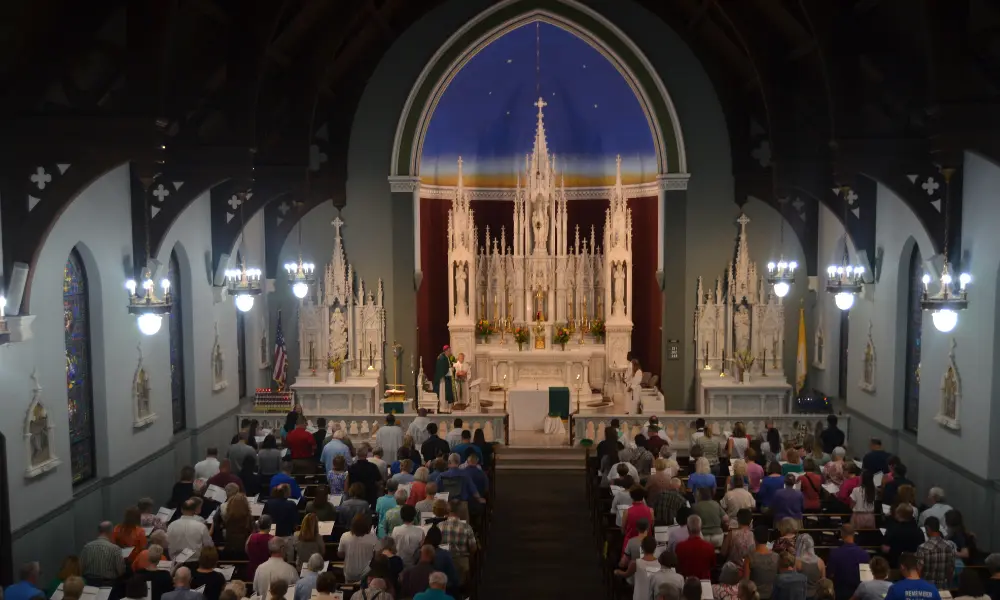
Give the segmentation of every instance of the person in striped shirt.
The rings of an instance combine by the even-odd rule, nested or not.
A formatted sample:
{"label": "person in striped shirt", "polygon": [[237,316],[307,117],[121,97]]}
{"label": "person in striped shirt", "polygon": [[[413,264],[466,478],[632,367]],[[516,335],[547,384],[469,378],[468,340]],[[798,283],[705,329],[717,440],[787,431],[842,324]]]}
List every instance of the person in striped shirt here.
{"label": "person in striped shirt", "polygon": [[98,587],[112,585],[114,581],[123,575],[125,571],[125,563],[120,547],[111,541],[114,525],[107,520],[99,524],[98,537],[84,546],[80,554],[81,569],[84,577],[91,585]]}

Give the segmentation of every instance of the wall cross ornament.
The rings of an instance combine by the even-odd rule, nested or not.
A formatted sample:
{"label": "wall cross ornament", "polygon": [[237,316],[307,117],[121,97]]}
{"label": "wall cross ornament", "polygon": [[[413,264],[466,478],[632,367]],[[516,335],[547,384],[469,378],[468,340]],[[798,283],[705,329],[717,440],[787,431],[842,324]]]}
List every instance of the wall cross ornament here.
{"label": "wall cross ornament", "polygon": [[225,373],[225,359],[220,340],[218,322],[215,322],[215,335],[211,358],[213,377],[213,392],[218,392],[224,390],[228,385]]}
{"label": "wall cross ornament", "polygon": [[869,320],[868,334],[862,360],[862,376],[858,386],[866,392],[873,393],[876,391],[876,371],[877,359],[876,352],[873,340],[873,322]]}
{"label": "wall cross ornament", "polygon": [[942,377],[939,415],[935,415],[935,421],[944,427],[956,431],[960,429],[961,380],[955,358],[955,353],[958,342],[952,337],[946,368]]}
{"label": "wall cross ornament", "polygon": [[148,426],[159,417],[152,409],[151,394],[151,384],[143,363],[141,344],[137,345],[138,361],[132,384],[132,400],[134,412],[134,418],[133,427],[137,429]]}
{"label": "wall cross ornament", "polygon": [[53,422],[42,402],[41,387],[37,374],[37,369],[33,369],[31,377],[33,384],[31,401],[27,411],[24,429],[25,459],[26,463],[25,478],[35,478],[56,468],[62,462],[55,454],[53,443],[55,439]]}

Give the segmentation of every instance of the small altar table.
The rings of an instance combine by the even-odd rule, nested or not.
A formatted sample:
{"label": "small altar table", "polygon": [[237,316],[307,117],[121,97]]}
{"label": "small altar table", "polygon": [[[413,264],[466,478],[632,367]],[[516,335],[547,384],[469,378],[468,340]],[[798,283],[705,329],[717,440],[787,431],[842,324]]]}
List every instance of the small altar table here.
{"label": "small altar table", "polygon": [[509,420],[509,428],[513,431],[541,431],[549,410],[549,392],[547,388],[537,390],[510,390],[508,404]]}
{"label": "small altar table", "polygon": [[290,387],[296,394],[298,400],[307,414],[326,414],[340,412],[348,412],[356,414],[374,414],[382,411],[376,398],[379,385],[379,377],[349,377],[344,381],[337,383],[328,383],[325,377],[300,377]]}
{"label": "small altar table", "polygon": [[748,416],[752,415],[773,416],[791,414],[791,387],[783,377],[756,377],[744,383],[739,383],[731,376],[720,377],[717,371],[701,371],[697,374],[697,413],[708,415],[733,415]]}

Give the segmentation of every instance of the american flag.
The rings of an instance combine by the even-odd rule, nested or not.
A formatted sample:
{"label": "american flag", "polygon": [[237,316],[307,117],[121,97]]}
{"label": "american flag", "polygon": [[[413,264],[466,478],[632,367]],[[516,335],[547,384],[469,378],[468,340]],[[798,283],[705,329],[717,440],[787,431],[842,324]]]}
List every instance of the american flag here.
{"label": "american flag", "polygon": [[276,340],[274,356],[272,378],[276,385],[277,391],[283,391],[285,387],[286,378],[287,356],[284,335],[283,334],[281,320],[281,312],[279,309],[278,314],[276,336]]}

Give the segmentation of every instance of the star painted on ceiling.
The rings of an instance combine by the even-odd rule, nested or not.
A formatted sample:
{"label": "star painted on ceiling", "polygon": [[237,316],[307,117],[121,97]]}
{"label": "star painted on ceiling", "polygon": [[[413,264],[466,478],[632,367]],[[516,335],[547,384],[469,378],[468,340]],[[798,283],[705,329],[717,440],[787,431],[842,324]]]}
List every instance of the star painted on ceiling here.
{"label": "star painted on ceiling", "polygon": [[512,64],[512,59],[509,58],[506,60],[507,64]]}
{"label": "star painted on ceiling", "polygon": [[585,65],[584,63],[582,66],[583,69],[586,69],[587,67],[586,63]]}
{"label": "star painted on ceiling", "polygon": [[506,115],[508,116],[510,115],[510,111],[506,111]]}
{"label": "star painted on ceiling", "polygon": [[488,95],[492,95],[492,91],[490,91],[489,90]]}
{"label": "star painted on ceiling", "polygon": [[593,105],[595,109],[598,108],[598,104],[596,103]]}

